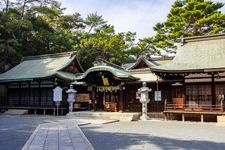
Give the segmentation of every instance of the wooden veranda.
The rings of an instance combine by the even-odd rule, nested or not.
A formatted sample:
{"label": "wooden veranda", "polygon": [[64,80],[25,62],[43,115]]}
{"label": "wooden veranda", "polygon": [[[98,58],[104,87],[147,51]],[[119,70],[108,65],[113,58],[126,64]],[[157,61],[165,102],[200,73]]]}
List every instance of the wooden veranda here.
{"label": "wooden veranda", "polygon": [[[188,116],[192,116],[199,117],[201,122],[204,122],[204,116],[209,115],[214,116],[215,119],[218,115],[225,115],[224,108],[225,108],[223,102],[222,104],[222,101],[220,105],[211,105],[193,104],[167,104],[167,103],[165,100],[164,111],[165,120],[176,118],[177,119],[180,117],[175,117],[172,115],[180,115],[182,121],[185,121],[185,117]],[[174,117],[171,117],[172,116]]]}

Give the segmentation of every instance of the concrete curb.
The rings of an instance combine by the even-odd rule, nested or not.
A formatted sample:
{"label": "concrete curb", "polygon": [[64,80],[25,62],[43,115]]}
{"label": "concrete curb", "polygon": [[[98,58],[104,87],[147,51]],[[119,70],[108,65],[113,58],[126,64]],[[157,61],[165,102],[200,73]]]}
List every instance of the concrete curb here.
{"label": "concrete curb", "polygon": [[32,142],[36,135],[36,134],[40,128],[40,125],[38,125],[32,134],[24,145],[22,149],[23,150],[28,150],[30,145],[31,145]]}
{"label": "concrete curb", "polygon": [[94,148],[87,138],[79,127],[77,125],[77,129],[79,130],[81,137],[82,135],[83,140],[85,140],[85,141],[88,145],[89,150],[94,150]]}

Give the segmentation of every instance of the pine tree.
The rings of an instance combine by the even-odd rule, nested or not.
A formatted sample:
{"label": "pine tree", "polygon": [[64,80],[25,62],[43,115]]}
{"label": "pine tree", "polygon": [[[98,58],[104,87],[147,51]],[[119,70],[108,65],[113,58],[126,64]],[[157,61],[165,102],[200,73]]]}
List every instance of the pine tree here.
{"label": "pine tree", "polygon": [[220,2],[213,2],[209,0],[176,0],[173,5],[169,13],[165,22],[157,23],[154,27],[155,32],[156,30],[156,35],[150,39],[156,48],[160,48],[166,50],[164,51],[170,52],[174,49],[174,44],[179,38],[193,36],[205,35],[221,33],[225,33],[225,15],[218,10],[224,6],[224,4]]}

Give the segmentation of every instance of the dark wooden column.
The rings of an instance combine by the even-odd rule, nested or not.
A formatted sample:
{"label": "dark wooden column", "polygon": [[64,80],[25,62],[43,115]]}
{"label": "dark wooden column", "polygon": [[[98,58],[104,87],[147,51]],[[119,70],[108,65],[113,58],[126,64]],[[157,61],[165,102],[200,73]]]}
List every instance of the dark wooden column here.
{"label": "dark wooden column", "polygon": [[[124,100],[123,96],[124,92],[123,90],[124,89],[120,90],[119,95],[119,111],[122,112],[124,111]],[[122,86],[122,88],[123,88],[123,87]]]}
{"label": "dark wooden column", "polygon": [[41,106],[41,81],[38,81],[38,92],[39,90],[38,95],[38,106]]}
{"label": "dark wooden column", "polygon": [[9,106],[10,105],[9,98],[10,100],[9,87],[9,83],[7,83],[6,88],[7,92],[6,90],[7,94],[7,97],[6,106]]}
{"label": "dark wooden column", "polygon": [[92,110],[95,111],[96,111],[96,104],[95,93],[94,88],[93,86],[92,93]]}
{"label": "dark wooden column", "polygon": [[31,81],[29,81],[28,84],[29,93],[29,97],[28,106],[30,106],[31,102],[30,103],[31,99]]}
{"label": "dark wooden column", "polygon": [[215,105],[216,104],[216,100],[215,87],[214,74],[215,73],[212,73],[211,80],[212,80],[211,84],[211,88],[212,100],[212,105]]}
{"label": "dark wooden column", "polygon": [[21,92],[22,94],[21,86],[21,82],[19,82],[19,97],[18,104],[20,107],[21,103]]}
{"label": "dark wooden column", "polygon": [[183,83],[183,90],[182,88],[183,92],[183,101],[184,99],[183,103],[185,106],[186,102],[186,93],[185,80],[185,75],[182,81]]}

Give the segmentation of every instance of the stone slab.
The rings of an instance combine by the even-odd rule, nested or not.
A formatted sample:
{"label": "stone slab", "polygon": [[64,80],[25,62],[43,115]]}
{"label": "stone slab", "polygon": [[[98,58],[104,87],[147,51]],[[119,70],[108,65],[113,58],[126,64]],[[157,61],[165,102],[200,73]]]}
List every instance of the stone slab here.
{"label": "stone slab", "polygon": [[60,122],[48,123],[39,125],[35,130],[26,143],[23,147],[22,150],[37,150],[41,149],[48,150],[56,150],[54,149],[63,150],[94,150],[94,148],[80,129],[77,123],[72,121],[73,120],[64,120]]}

